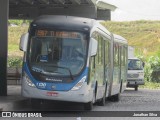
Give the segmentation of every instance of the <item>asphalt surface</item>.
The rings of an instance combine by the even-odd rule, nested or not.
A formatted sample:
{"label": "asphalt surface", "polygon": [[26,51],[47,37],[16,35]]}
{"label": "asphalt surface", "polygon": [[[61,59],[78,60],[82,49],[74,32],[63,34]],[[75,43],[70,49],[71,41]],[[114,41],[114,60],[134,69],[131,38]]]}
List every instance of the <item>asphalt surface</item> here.
{"label": "asphalt surface", "polygon": [[[145,120],[158,120],[160,116],[160,90],[139,89],[138,91],[134,91],[134,89],[126,89],[121,95],[120,101],[116,102],[106,101],[106,105],[102,106],[94,105],[93,109],[91,112],[83,110],[83,105],[81,104],[71,103],[67,102],[47,101],[43,101],[40,106],[35,107],[31,107],[30,100],[22,97],[20,95],[20,86],[18,87],[11,86],[8,88],[9,90],[10,101],[13,101],[13,95],[15,94],[16,98],[19,102],[15,102],[17,103],[11,107],[8,105],[5,110],[13,112],[15,111],[22,112],[38,112],[43,114],[42,116],[44,117],[40,118],[37,118],[41,120],[46,119],[44,116],[50,116],[54,118],[47,117],[47,119],[62,120],[114,120],[138,120],[136,119]],[[16,91],[16,95],[14,92],[14,88]],[[2,103],[0,99],[0,101],[0,106]],[[135,114],[140,116],[134,116],[134,114]],[[31,119],[37,119],[35,118],[28,118]],[[14,118],[12,119],[16,119],[18,118]],[[149,116],[144,116],[147,115]],[[157,115],[158,117],[155,116]],[[22,118],[25,119],[27,118]]]}
{"label": "asphalt surface", "polygon": [[[160,111],[160,90],[138,89],[140,90],[136,91],[132,90],[134,89],[126,89],[121,95],[120,101],[118,102],[116,102],[106,101],[106,105],[105,106],[101,106],[95,105],[94,106],[92,111]],[[24,104],[23,104],[16,108],[15,106],[14,110],[27,111],[83,111],[83,105],[81,104],[66,102],[48,101],[43,101],[40,106],[35,107],[31,107],[30,101],[31,100],[27,99]]]}
{"label": "asphalt surface", "polygon": [[134,90],[130,88],[131,89],[127,89],[121,94],[121,98],[120,101],[116,103],[112,102],[107,102],[106,106],[105,107],[101,107],[97,106],[94,110],[99,111],[160,111],[160,90],[156,90],[142,89],[137,90],[139,91],[134,91]]}

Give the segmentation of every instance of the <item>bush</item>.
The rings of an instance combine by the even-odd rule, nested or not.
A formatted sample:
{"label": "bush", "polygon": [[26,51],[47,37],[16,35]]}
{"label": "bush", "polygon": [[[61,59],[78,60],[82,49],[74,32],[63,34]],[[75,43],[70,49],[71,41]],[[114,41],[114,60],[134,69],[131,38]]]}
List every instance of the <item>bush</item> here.
{"label": "bush", "polygon": [[23,61],[21,57],[10,57],[12,58],[8,58],[8,65],[6,66],[11,67],[22,67],[22,63]]}
{"label": "bush", "polygon": [[31,20],[19,20],[13,19],[8,21],[9,23],[10,24],[14,24],[19,26],[23,24],[21,23],[25,23],[29,25],[29,22],[30,24]]}
{"label": "bush", "polygon": [[151,61],[152,58],[149,59],[149,60],[145,62],[144,73],[145,80],[148,82],[151,82],[151,75],[153,71],[151,68],[151,63],[150,65]]}
{"label": "bush", "polygon": [[153,82],[160,83],[160,58],[157,56],[151,56],[153,57],[148,57],[150,58],[146,61],[145,70],[145,79],[149,82]]}

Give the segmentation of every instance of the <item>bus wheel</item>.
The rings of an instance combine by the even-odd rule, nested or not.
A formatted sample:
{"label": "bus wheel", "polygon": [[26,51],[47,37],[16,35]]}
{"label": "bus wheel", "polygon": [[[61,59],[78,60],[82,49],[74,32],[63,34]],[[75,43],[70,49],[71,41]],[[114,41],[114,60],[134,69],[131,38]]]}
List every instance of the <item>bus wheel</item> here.
{"label": "bus wheel", "polygon": [[120,99],[120,93],[117,94],[112,96],[107,99],[114,102],[118,102]]}
{"label": "bus wheel", "polygon": [[106,100],[106,87],[105,90],[103,97],[99,102],[98,100],[98,105],[101,106],[105,106]]}
{"label": "bus wheel", "polygon": [[93,96],[92,101],[89,102],[84,104],[84,109],[87,110],[92,110],[93,106],[93,105],[96,101],[96,88],[93,92]]}
{"label": "bus wheel", "polygon": [[105,100],[106,102],[105,97],[105,95],[103,95],[103,97],[100,101],[99,100],[97,104],[100,106],[105,106]]}
{"label": "bus wheel", "polygon": [[114,97],[114,101],[117,102],[120,100],[120,93],[116,94]]}
{"label": "bus wheel", "polygon": [[41,100],[37,99],[30,99],[31,104],[32,108],[40,108],[41,102]]}
{"label": "bus wheel", "polygon": [[135,91],[138,91],[138,86],[135,86]]}
{"label": "bus wheel", "polygon": [[120,89],[120,93],[122,93],[123,83],[122,84],[123,79],[121,79]]}
{"label": "bus wheel", "polygon": [[87,110],[92,110],[93,106],[93,103],[91,102],[86,103],[84,105],[84,109]]}

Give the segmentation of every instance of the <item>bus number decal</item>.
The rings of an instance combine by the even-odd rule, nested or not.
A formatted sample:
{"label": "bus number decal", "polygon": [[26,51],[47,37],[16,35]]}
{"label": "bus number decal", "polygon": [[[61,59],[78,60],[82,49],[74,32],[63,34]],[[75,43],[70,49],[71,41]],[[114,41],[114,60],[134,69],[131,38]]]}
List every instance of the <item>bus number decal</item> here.
{"label": "bus number decal", "polygon": [[37,83],[37,86],[40,88],[46,88],[46,83]]}

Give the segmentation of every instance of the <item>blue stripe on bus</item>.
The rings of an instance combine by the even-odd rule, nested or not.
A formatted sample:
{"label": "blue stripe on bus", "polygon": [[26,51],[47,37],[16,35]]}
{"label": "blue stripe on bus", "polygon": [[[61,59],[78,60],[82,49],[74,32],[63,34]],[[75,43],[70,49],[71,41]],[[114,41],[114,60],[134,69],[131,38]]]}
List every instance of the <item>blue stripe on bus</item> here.
{"label": "blue stripe on bus", "polygon": [[[37,80],[32,76],[30,72],[27,64],[25,62],[24,65],[23,69],[29,77],[30,79],[35,85],[38,89],[52,91],[67,91],[72,89],[85,75],[86,77],[86,83],[88,79],[88,67],[85,68],[79,77],[76,78],[78,79],[74,79],[73,82],[69,83],[56,83],[42,82]],[[38,86],[38,84],[43,84],[42,86]],[[53,88],[52,86],[54,86],[54,90]],[[43,86],[44,85],[46,86]]]}

